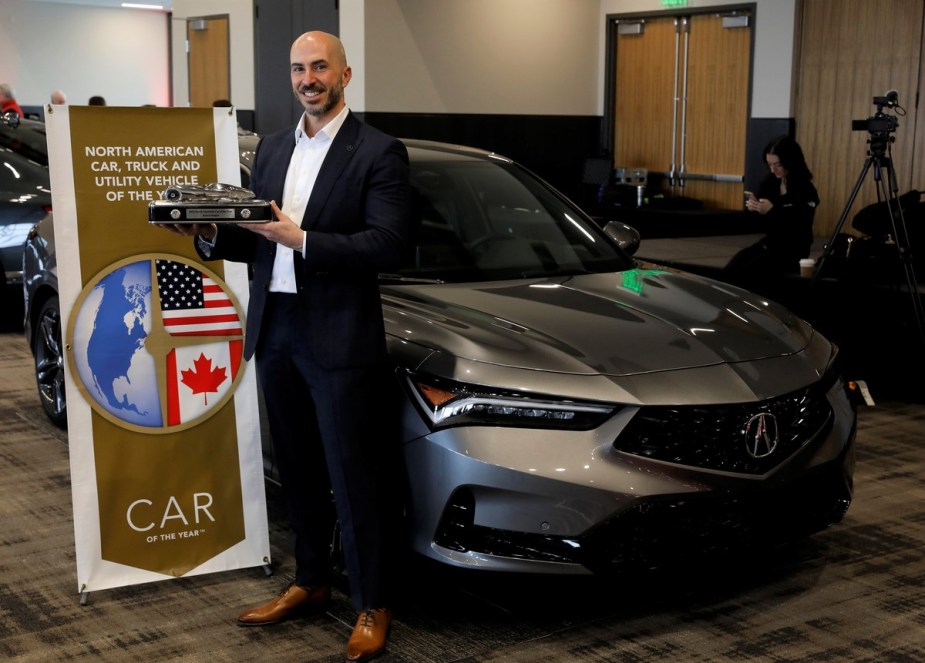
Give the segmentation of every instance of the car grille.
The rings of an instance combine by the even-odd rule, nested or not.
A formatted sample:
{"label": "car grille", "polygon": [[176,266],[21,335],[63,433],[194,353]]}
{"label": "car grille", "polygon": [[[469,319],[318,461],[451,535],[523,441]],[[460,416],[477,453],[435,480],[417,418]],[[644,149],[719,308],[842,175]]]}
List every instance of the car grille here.
{"label": "car grille", "polygon": [[[641,408],[612,445],[618,451],[652,459],[687,466],[744,474],[761,475],[769,471],[791,456],[805,444],[827,430],[832,421],[832,410],[825,396],[832,381],[826,380],[811,387],[776,398],[756,403],[710,406],[653,406]],[[757,459],[748,452],[746,430],[749,421],[759,414],[772,414],[777,421],[778,443],[775,451]]]}

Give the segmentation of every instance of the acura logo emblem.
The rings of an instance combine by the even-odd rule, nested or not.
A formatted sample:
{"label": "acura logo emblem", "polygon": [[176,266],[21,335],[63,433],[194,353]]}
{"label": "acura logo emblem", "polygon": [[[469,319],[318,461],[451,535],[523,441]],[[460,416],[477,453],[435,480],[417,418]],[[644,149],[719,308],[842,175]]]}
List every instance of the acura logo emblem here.
{"label": "acura logo emblem", "polygon": [[751,417],[748,421],[745,428],[745,447],[748,454],[755,459],[767,457],[774,452],[779,443],[777,418],[771,413],[761,413]]}

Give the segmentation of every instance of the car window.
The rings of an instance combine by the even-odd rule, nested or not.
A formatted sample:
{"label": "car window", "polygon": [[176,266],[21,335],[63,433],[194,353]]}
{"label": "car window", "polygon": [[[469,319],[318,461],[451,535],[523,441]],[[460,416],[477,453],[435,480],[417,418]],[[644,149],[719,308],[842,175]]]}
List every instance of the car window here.
{"label": "car window", "polygon": [[28,125],[24,124],[16,128],[4,127],[0,132],[0,148],[5,152],[12,152],[39,165],[48,167],[48,159],[46,135],[44,129],[44,125]]}
{"label": "car window", "polygon": [[401,271],[404,276],[456,282],[536,277],[546,275],[618,271],[630,267],[630,260],[579,211],[565,202],[543,183],[514,164],[474,159],[448,159],[447,161],[412,162],[413,210],[415,229],[413,250]]}
{"label": "car window", "polygon": [[44,131],[37,131],[25,125],[15,129],[4,127],[0,131],[0,188],[5,198],[19,203],[26,202],[37,195],[49,193],[49,176],[47,168],[48,162]]}

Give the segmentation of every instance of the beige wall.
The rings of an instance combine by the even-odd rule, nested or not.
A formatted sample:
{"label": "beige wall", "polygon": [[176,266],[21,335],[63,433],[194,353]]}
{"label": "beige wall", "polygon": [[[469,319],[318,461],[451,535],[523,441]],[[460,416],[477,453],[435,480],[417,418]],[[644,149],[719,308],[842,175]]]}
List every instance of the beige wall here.
{"label": "beige wall", "polygon": [[600,113],[597,86],[601,73],[598,61],[600,33],[599,0],[367,0],[365,4],[365,110],[385,112],[563,115],[594,115]]}
{"label": "beige wall", "polygon": [[52,90],[61,89],[67,93],[70,103],[86,104],[90,96],[103,95],[111,105],[138,106],[149,103],[164,106],[169,102],[168,25],[165,12],[158,12],[20,0],[0,0],[0,42],[3,46],[0,62],[0,81],[13,84],[20,105],[42,105],[48,102]]}
{"label": "beige wall", "polygon": [[[363,5],[365,37],[365,110],[398,112],[603,115],[607,15],[680,11],[665,8],[660,0],[351,0],[354,5]],[[731,0],[690,0],[686,7],[697,10],[754,4],[755,11],[755,51],[751,117],[793,117],[793,75],[799,0],[754,0],[753,4]]]}
{"label": "beige wall", "polygon": [[[357,111],[566,115],[601,115],[603,110],[606,15],[664,11],[660,0],[340,0],[340,31],[356,74],[346,99]],[[175,106],[189,104],[185,46],[186,19],[227,13],[230,18],[232,100],[239,108],[254,108],[253,18],[251,0],[173,0],[172,39],[168,47],[164,14],[20,0],[1,0],[0,5],[0,38],[6,47],[0,62],[0,81],[13,83],[23,104],[42,104],[51,90],[59,86],[83,103],[90,94],[103,94],[113,103],[166,105],[172,80]],[[756,0],[755,84],[752,95],[752,117],[791,117],[793,113],[792,76],[798,0]],[[730,6],[730,0],[689,0],[689,8]]]}

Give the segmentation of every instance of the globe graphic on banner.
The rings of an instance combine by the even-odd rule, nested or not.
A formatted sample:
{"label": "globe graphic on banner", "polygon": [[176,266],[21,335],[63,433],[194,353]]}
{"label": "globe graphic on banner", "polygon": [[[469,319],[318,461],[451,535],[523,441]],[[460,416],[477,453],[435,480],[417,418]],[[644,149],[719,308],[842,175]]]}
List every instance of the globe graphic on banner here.
{"label": "globe graphic on banner", "polygon": [[235,302],[217,278],[203,272],[200,267],[179,257],[174,256],[119,262],[91,281],[84,289],[73,312],[70,343],[75,371],[91,406],[114,423],[160,432],[192,423],[211,413],[231,395],[239,371],[242,347],[241,315]]}

